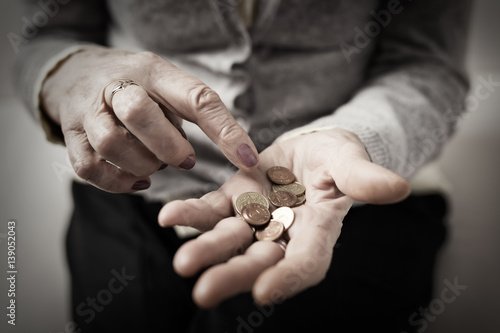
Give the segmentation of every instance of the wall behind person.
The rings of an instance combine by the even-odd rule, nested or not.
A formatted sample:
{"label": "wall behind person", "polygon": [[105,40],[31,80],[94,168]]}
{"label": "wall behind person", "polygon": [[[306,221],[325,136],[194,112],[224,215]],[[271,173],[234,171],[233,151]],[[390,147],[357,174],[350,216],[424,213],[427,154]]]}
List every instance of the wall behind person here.
{"label": "wall behind person", "polygon": [[[64,149],[47,143],[39,127],[28,114],[16,97],[12,83],[12,68],[16,58],[16,54],[8,38],[10,31],[20,35],[23,23],[19,0],[0,0],[0,165],[0,290],[0,332],[66,332],[69,313],[68,279],[66,268],[64,246],[64,236],[70,209],[69,190],[68,192],[69,179],[65,173],[66,156]],[[16,222],[16,269],[15,298],[8,297],[7,273],[7,222],[13,218]],[[10,299],[15,299],[16,326],[7,323],[7,306]]]}
{"label": "wall behind person", "polygon": [[[496,332],[500,326],[500,318],[497,313],[500,308],[500,245],[500,174],[500,153],[500,44],[498,40],[500,4],[499,0],[481,0],[475,2],[469,39],[467,63],[472,85],[467,104],[470,110],[459,123],[457,134],[449,143],[439,161],[442,168],[453,184],[453,191],[450,200],[452,210],[449,219],[448,239],[440,258],[435,280],[435,291],[433,301],[426,313],[427,333],[452,332]],[[462,289],[457,291],[456,297],[451,301],[442,300],[442,296],[447,287],[446,281],[459,284]]]}

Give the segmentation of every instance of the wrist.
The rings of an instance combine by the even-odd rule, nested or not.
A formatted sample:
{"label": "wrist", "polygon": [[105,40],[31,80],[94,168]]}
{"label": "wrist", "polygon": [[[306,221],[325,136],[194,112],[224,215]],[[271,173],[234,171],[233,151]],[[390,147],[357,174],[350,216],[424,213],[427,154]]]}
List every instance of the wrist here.
{"label": "wrist", "polygon": [[332,138],[339,139],[346,142],[347,141],[357,144],[361,145],[366,151],[366,148],[363,143],[359,136],[354,132],[340,127],[332,126],[322,127],[308,128],[301,131],[294,131],[287,135],[283,135],[277,139],[275,141],[273,144],[280,144],[289,140],[297,138],[306,137],[312,135],[324,135],[328,136]]}

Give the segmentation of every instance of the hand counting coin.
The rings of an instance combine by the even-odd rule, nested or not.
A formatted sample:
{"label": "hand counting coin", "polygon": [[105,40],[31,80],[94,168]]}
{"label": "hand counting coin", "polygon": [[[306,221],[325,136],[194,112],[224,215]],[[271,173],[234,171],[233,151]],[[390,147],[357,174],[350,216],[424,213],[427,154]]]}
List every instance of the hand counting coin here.
{"label": "hand counting coin", "polygon": [[255,192],[247,192],[242,194],[237,198],[235,206],[236,206],[237,213],[241,215],[242,212],[242,208],[248,204],[253,203],[257,203],[262,205],[268,209],[269,209],[269,201],[264,196],[259,193]]}
{"label": "hand counting coin", "polygon": [[259,241],[273,241],[279,239],[282,235],[284,231],[284,227],[282,223],[277,221],[271,220],[265,229],[257,230],[256,229],[255,236]]}
{"label": "hand counting coin", "polygon": [[264,206],[260,204],[256,203],[249,203],[242,208],[242,216],[247,223],[253,226],[261,226],[266,224],[270,219],[271,215],[268,209]]}
{"label": "hand counting coin", "polygon": [[278,192],[273,192],[269,194],[269,199],[273,205],[277,206],[278,207],[290,207],[296,204],[297,200],[297,197],[293,193],[284,191],[276,191]]}
{"label": "hand counting coin", "polygon": [[288,230],[292,224],[293,224],[295,215],[293,210],[291,208],[287,207],[280,207],[272,212],[272,219],[278,221],[282,223],[284,227],[284,230]]}
{"label": "hand counting coin", "polygon": [[268,177],[273,183],[280,184],[288,184],[292,183],[295,179],[295,175],[288,169],[284,167],[280,166],[275,166],[270,168],[269,168],[267,172]]}

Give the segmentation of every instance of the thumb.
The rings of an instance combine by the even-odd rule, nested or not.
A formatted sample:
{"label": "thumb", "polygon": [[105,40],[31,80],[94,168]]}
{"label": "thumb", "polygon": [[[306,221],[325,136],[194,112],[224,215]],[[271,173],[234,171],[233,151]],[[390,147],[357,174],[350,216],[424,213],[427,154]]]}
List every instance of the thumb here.
{"label": "thumb", "polygon": [[379,165],[370,162],[364,151],[339,161],[335,169],[331,171],[331,175],[335,181],[337,186],[341,192],[355,200],[373,204],[388,204],[400,201],[407,197],[410,193],[410,186],[408,181],[399,175]]}

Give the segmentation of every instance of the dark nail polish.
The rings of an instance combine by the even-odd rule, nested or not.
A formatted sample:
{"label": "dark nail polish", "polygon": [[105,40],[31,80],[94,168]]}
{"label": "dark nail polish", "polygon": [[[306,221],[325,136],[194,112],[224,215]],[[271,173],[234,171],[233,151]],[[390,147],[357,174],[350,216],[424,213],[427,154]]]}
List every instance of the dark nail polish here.
{"label": "dark nail polish", "polygon": [[193,168],[196,162],[194,156],[190,155],[179,165],[180,168],[188,170],[189,169]]}
{"label": "dark nail polish", "polygon": [[164,163],[159,167],[158,171],[160,171],[164,169],[169,165],[165,163]]}
{"label": "dark nail polish", "polygon": [[143,181],[138,181],[133,185],[132,190],[137,191],[144,190],[150,187],[150,182],[145,180],[141,180]]}
{"label": "dark nail polish", "polygon": [[185,132],[180,124],[177,124],[176,127],[182,136],[187,140],[188,140],[187,136]]}
{"label": "dark nail polish", "polygon": [[237,152],[238,156],[244,165],[248,167],[251,167],[258,163],[258,160],[254,153],[251,149],[247,144],[244,144],[240,145]]}

